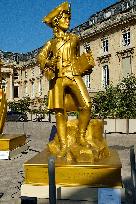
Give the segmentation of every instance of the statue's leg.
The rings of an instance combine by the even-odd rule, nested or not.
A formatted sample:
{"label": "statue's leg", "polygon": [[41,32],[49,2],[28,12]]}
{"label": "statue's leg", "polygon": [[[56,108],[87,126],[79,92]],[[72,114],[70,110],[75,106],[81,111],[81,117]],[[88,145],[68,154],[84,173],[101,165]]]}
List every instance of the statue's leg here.
{"label": "statue's leg", "polygon": [[66,131],[66,127],[67,129],[66,124],[66,120],[65,111],[62,109],[56,109],[55,114],[56,112],[56,121],[57,133],[60,143],[60,145],[61,151],[59,155],[56,156],[61,157],[62,157],[66,155],[67,151],[67,144]]}
{"label": "statue's leg", "polygon": [[87,89],[81,77],[79,76],[80,77],[75,77],[75,80],[71,81],[70,87],[72,92],[75,96],[79,104],[79,111],[80,109],[79,118],[79,143],[84,146],[88,145],[88,144],[85,138],[87,127],[89,123],[90,119],[91,111],[91,102],[90,97],[88,93]]}
{"label": "statue's leg", "polygon": [[89,124],[91,111],[90,107],[86,108],[88,107],[84,107],[81,111],[80,109],[79,120],[79,137],[80,135],[79,139],[79,143],[84,146],[84,145],[88,145],[87,141],[85,139],[86,132],[88,124]]}

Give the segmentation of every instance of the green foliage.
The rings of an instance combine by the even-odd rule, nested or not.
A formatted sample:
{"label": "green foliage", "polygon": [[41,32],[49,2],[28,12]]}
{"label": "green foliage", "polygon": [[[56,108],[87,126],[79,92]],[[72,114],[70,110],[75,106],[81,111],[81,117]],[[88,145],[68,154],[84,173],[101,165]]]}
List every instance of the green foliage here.
{"label": "green foliage", "polygon": [[17,101],[8,102],[9,109],[13,110],[11,111],[24,112],[28,112],[32,114],[42,114],[44,115],[48,113],[47,105],[48,101],[48,97],[46,97],[43,99],[40,98],[36,99],[37,101],[37,105],[35,105],[35,101],[36,100],[32,100],[28,97],[21,99]]}
{"label": "green foliage", "polygon": [[70,116],[77,116],[78,117],[79,116],[79,112],[78,111],[74,111],[72,112],[68,112],[67,115]]}
{"label": "green foliage", "polygon": [[48,96],[46,94],[44,98],[44,104],[46,108],[48,105]]}
{"label": "green foliage", "polygon": [[126,78],[122,78],[124,79],[115,87],[113,87],[113,85],[108,86],[105,91],[98,92],[94,98],[93,101],[93,109],[92,113],[93,117],[108,118],[136,118],[136,79],[134,75],[130,75]]}
{"label": "green foliage", "polygon": [[26,98],[22,99],[21,99],[17,101],[8,102],[8,104],[9,108],[13,111],[24,112],[29,112],[30,111],[30,107],[29,109],[31,101],[29,97]]}

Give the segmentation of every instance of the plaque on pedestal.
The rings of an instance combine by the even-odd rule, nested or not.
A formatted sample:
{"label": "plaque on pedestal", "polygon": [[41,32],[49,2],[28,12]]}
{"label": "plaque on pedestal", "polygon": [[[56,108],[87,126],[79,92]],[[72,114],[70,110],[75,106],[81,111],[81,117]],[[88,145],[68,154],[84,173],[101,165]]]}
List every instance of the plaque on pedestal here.
{"label": "plaque on pedestal", "polygon": [[108,203],[113,204],[121,204],[121,191],[120,189],[106,188],[100,188],[102,189],[98,189],[98,204],[104,204]]}

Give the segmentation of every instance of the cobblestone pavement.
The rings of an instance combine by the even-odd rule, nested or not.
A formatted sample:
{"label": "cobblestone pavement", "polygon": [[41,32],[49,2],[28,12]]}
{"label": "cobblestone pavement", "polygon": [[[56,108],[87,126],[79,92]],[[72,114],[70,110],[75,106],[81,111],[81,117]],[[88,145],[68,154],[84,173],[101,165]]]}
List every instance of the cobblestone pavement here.
{"label": "cobblestone pavement", "polygon": [[[26,151],[9,160],[0,160],[0,204],[20,204],[20,188],[22,183],[24,179],[23,164],[37,154],[37,153],[42,151],[45,147],[47,143],[51,128],[53,124],[49,123],[36,122],[34,123],[27,122],[27,124],[21,123],[5,123],[5,133],[21,133],[25,132],[27,135],[27,141],[30,148]],[[132,200],[132,190],[130,170],[130,147],[135,144],[136,138],[136,134],[124,135],[126,134],[119,134],[107,134],[106,138],[109,146],[117,150],[119,154],[122,164],[122,175],[124,187],[126,188],[126,195],[125,203],[129,204],[133,203]],[[85,204],[90,203],[86,201],[70,201],[66,200],[64,201],[57,201],[58,204]],[[38,199],[38,204],[43,204],[49,203],[48,199]]]}

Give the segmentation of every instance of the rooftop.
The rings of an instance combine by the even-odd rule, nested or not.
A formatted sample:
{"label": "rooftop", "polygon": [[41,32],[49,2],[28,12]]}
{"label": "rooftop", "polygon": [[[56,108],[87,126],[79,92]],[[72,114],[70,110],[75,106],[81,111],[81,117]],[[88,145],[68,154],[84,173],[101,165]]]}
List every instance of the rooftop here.
{"label": "rooftop", "polygon": [[89,19],[87,21],[72,29],[72,32],[81,34],[83,32],[91,28],[93,28],[101,24],[102,23],[112,19],[119,14],[123,14],[125,13],[132,12],[136,11],[136,0],[122,0],[118,2],[100,11],[95,14],[91,15]]}

